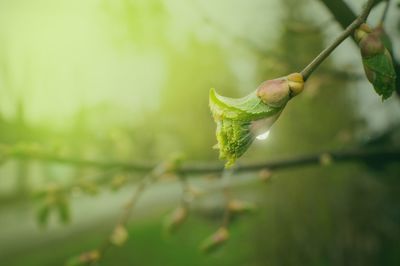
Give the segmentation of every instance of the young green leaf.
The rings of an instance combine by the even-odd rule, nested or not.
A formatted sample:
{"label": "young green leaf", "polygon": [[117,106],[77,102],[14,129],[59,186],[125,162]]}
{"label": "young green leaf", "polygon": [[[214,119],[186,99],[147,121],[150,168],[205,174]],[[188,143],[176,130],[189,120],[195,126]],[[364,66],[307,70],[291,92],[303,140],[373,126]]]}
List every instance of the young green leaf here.
{"label": "young green leaf", "polygon": [[37,220],[40,226],[44,226],[43,227],[47,225],[50,212],[50,207],[48,205],[44,205],[38,210],[37,215]]}
{"label": "young green leaf", "polygon": [[217,125],[216,136],[218,144],[214,146],[220,150],[220,159],[227,160],[225,167],[231,166],[237,159],[243,155],[257,136],[267,131],[279,116],[289,99],[303,91],[304,83],[302,75],[298,73],[294,73],[285,77],[266,81],[261,84],[255,91],[244,97],[239,99],[224,97],[216,93],[214,89],[210,89],[209,101],[210,109]]}
{"label": "young green leaf", "polygon": [[372,30],[367,24],[362,24],[359,29],[356,30],[355,37],[360,47],[364,69],[368,79],[372,84],[377,94],[382,96],[383,101],[384,100],[390,97],[395,89],[396,74],[394,68],[391,56],[382,39],[382,34],[379,28]]}

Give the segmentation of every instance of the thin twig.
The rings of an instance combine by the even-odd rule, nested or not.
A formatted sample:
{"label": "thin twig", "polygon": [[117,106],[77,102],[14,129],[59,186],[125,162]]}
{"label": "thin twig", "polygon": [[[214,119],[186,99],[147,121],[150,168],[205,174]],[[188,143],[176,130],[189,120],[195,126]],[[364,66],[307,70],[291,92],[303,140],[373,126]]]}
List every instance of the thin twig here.
{"label": "thin twig", "polygon": [[192,198],[191,198],[189,186],[187,179],[185,175],[179,175],[179,181],[181,185],[182,192],[181,199],[181,206],[186,209],[189,209],[190,203]]}
{"label": "thin twig", "polygon": [[[320,0],[329,10],[335,18],[342,28],[344,28],[353,21],[356,17],[356,16],[348,5],[343,1],[345,0],[334,0],[336,1],[328,0]],[[392,59],[397,77],[400,77],[400,62],[393,55]],[[399,97],[400,97],[400,78],[396,78],[396,92]],[[385,1],[383,0],[376,0],[374,4],[376,5],[379,3]],[[354,42],[356,41],[354,37],[352,34],[352,38]]]}
{"label": "thin twig", "polygon": [[[146,184],[148,180],[148,176],[144,177],[146,178],[143,178],[136,188],[136,189],[132,195],[131,199],[130,199],[125,207],[124,211],[121,215],[113,230],[114,231],[116,227],[121,226],[125,226],[129,220],[130,217],[133,211],[133,209],[145,188]],[[106,253],[112,245],[110,241],[110,239],[111,235],[108,235],[108,236],[104,241],[102,245],[98,249],[99,255],[100,253],[99,259],[102,259]],[[92,265],[97,265],[98,261],[94,261]]]}
{"label": "thin twig", "polygon": [[[145,189],[162,171],[161,168],[163,167],[159,164],[154,170],[149,173],[142,179],[140,181],[126,205],[124,206],[124,210],[121,214],[113,230],[120,226],[125,228],[131,217],[135,206],[143,193]],[[112,245],[110,239],[111,235],[110,234],[97,251],[100,253],[99,259],[101,259],[104,255],[109,249]],[[98,262],[98,260],[93,263],[92,265],[96,265]]]}
{"label": "thin twig", "polygon": [[348,37],[363,23],[365,22],[371,10],[374,5],[375,0],[368,0],[368,1],[360,15],[334,40],[332,44],[325,49],[308,65],[301,71],[304,80],[307,80],[309,77],[328,56]]}
{"label": "thin twig", "polygon": [[221,183],[222,181],[222,187],[225,199],[225,207],[223,216],[222,227],[228,228],[231,218],[231,212],[229,206],[230,202],[232,198],[231,193],[231,187],[230,189],[231,183],[231,178],[234,172],[234,169],[230,168],[232,169],[224,169],[222,176]]}

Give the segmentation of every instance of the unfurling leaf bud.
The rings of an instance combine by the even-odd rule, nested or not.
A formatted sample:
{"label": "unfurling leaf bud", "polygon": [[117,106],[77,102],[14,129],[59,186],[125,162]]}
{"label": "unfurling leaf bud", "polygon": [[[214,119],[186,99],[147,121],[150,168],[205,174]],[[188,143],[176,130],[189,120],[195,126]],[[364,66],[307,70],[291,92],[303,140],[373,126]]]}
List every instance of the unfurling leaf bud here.
{"label": "unfurling leaf bud", "polygon": [[170,232],[172,232],[176,230],[186,219],[188,215],[188,210],[187,208],[183,206],[179,206],[168,216],[165,225],[166,229]]}
{"label": "unfurling leaf bud", "polygon": [[214,89],[210,89],[209,102],[210,108],[214,119],[217,125],[216,134],[218,143],[215,147],[219,149],[220,153],[220,159],[227,160],[226,167],[233,165],[237,158],[242,156],[254,140],[256,136],[268,130],[279,116],[289,99],[298,94],[304,89],[304,81],[301,73],[294,73],[285,77],[263,82],[255,91],[244,97],[237,99],[220,96],[216,93]]}
{"label": "unfurling leaf bud", "polygon": [[302,75],[299,73],[293,73],[288,76],[276,79],[264,81],[257,89],[257,95],[264,103],[273,107],[281,107],[286,104],[290,97],[297,95],[303,90],[304,86],[304,81]]}
{"label": "unfurling leaf bud", "polygon": [[114,229],[110,237],[110,241],[113,245],[118,246],[123,246],[127,240],[128,238],[128,233],[126,229],[123,225],[117,225]]}
{"label": "unfurling leaf bud", "polygon": [[204,240],[203,244],[201,246],[202,251],[206,252],[210,252],[214,250],[218,247],[219,247],[226,242],[229,238],[229,233],[226,227],[220,227],[216,232]]}
{"label": "unfurling leaf bud", "polygon": [[58,185],[54,184],[48,184],[47,187],[38,192],[36,195],[41,201],[40,203],[41,205],[38,211],[37,216],[38,221],[41,226],[46,226],[50,215],[55,212],[58,215],[59,221],[65,224],[69,222],[70,218],[69,201],[69,196],[68,191],[64,188]]}
{"label": "unfurling leaf bud", "polygon": [[379,27],[372,30],[367,24],[362,24],[355,32],[355,38],[360,48],[364,69],[367,77],[374,87],[375,90],[382,98],[384,100],[390,97],[395,89],[396,74],[394,68],[391,55],[381,39],[382,33]]}

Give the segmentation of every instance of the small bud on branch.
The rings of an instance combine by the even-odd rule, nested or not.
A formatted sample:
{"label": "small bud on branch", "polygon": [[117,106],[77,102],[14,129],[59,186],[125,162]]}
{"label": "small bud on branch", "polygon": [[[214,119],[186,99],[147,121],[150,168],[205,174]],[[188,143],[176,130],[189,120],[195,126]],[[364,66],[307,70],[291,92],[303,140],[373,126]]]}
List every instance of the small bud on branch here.
{"label": "small bud on branch", "polygon": [[378,28],[373,30],[366,24],[362,24],[355,32],[355,38],[360,48],[364,68],[367,78],[372,84],[377,94],[381,95],[383,100],[389,98],[395,90],[396,86],[396,74],[391,55],[387,48],[385,46],[381,38],[382,34],[382,30]]}

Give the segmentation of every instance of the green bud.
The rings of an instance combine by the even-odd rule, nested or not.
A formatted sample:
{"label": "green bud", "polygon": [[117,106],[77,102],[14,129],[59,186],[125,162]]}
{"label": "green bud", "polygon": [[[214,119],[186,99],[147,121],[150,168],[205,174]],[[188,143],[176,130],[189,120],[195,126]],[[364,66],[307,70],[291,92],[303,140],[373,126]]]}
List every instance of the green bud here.
{"label": "green bud", "polygon": [[364,68],[367,78],[372,84],[377,94],[381,95],[383,100],[390,97],[395,89],[396,74],[394,68],[391,55],[381,39],[382,34],[379,28],[372,30],[365,24],[362,24],[359,29],[356,30],[355,34],[355,38],[357,41],[360,48]]}
{"label": "green bud", "polygon": [[50,207],[48,205],[44,205],[38,210],[37,214],[37,218],[39,225],[44,226],[46,226],[48,221],[50,211]]}

